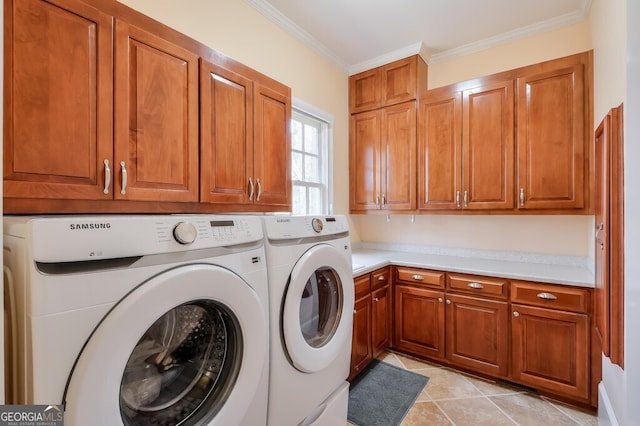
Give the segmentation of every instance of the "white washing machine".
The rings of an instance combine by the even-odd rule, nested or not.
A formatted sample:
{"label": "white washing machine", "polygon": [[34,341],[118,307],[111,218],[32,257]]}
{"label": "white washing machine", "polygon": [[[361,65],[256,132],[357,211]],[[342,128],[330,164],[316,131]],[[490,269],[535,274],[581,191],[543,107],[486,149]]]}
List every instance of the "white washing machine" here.
{"label": "white washing machine", "polygon": [[274,426],[317,425],[333,426],[346,424],[347,420],[349,366],[350,362],[354,292],[348,224],[344,216],[321,217],[268,216],[263,218],[265,235],[269,282],[270,316],[270,366],[268,424]]}
{"label": "white washing machine", "polygon": [[266,424],[268,381],[268,293],[262,224],[258,217],[201,215],[193,216],[119,216],[4,217],[4,244],[5,280],[10,287],[15,307],[11,313],[12,338],[16,342],[7,372],[12,372],[12,385],[8,392],[8,404],[64,404],[66,425],[262,425]]}

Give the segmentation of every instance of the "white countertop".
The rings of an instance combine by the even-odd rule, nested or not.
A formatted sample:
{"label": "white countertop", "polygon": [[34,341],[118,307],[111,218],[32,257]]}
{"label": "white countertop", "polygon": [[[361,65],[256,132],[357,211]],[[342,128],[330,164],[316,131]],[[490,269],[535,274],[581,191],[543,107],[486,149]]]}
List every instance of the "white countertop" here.
{"label": "white countertop", "polygon": [[533,281],[593,288],[595,284],[594,274],[588,257],[552,255],[531,253],[502,252],[483,250],[475,250],[396,245],[372,243],[356,243],[352,248],[352,260],[354,277],[390,264],[404,266],[410,266],[445,271]]}

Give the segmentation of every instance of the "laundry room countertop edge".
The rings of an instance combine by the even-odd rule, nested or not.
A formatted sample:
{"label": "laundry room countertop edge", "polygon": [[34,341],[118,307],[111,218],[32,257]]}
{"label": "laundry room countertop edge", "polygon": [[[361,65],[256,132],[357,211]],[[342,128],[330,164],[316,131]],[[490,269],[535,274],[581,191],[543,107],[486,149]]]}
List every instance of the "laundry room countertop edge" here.
{"label": "laundry room countertop edge", "polygon": [[426,246],[414,246],[388,245],[376,243],[355,243],[352,247],[352,266],[354,278],[388,265],[408,266],[450,272],[455,272],[512,279],[595,288],[595,279],[591,260],[587,257],[539,254],[531,253],[441,248]]}

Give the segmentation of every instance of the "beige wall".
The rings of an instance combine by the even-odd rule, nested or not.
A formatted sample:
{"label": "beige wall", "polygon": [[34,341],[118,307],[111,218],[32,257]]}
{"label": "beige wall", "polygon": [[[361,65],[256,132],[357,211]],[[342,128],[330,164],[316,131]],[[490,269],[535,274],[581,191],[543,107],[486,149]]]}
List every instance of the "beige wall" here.
{"label": "beige wall", "polygon": [[[593,216],[445,216],[423,215],[415,217],[415,223],[411,223],[410,218],[397,215],[391,215],[391,221],[387,222],[385,215],[370,216],[354,215],[352,219],[358,235],[362,241],[367,241],[477,248],[585,256],[592,256]],[[589,50],[592,48],[588,22],[584,22],[450,60],[429,65],[429,87],[433,88],[510,69]]]}

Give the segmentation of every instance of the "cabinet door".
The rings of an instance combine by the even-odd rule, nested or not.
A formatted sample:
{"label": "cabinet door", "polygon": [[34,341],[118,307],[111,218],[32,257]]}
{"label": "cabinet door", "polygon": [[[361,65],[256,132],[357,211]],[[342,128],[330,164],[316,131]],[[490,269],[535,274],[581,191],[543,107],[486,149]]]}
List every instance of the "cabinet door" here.
{"label": "cabinet door", "polygon": [[371,321],[372,317],[371,304],[371,295],[367,294],[356,301],[354,305],[353,331],[352,340],[351,365],[350,379],[355,377],[373,358],[371,335]]}
{"label": "cabinet door", "polygon": [[372,336],[373,356],[376,357],[389,346],[391,330],[391,287],[387,285],[376,290],[371,293],[372,303]]}
{"label": "cabinet door", "polygon": [[382,109],[381,123],[382,127],[382,132],[380,148],[381,176],[381,196],[380,203],[383,209],[394,210],[414,210],[416,205],[415,196],[416,140],[416,108],[414,100]]}
{"label": "cabinet door", "polygon": [[380,111],[376,110],[352,115],[350,119],[350,207],[352,211],[378,210],[380,201],[380,154],[379,150],[380,138]]}
{"label": "cabinet door", "polygon": [[511,324],[512,336],[512,373],[513,379],[523,384],[573,397],[584,399],[589,397],[590,376],[589,363],[590,344],[589,331],[589,320],[588,315],[514,304]]}
{"label": "cabinet door", "polygon": [[444,293],[427,289],[401,285],[396,285],[394,293],[394,313],[395,317],[394,332],[394,347],[421,356],[444,359],[445,355],[445,325]]}
{"label": "cabinet door", "polygon": [[354,114],[379,108],[381,99],[381,73],[379,67],[366,71],[350,76],[349,81],[349,93],[350,113]]}
{"label": "cabinet door", "polygon": [[507,81],[463,91],[463,147],[462,151],[463,165],[463,209],[510,209],[514,207],[514,110],[513,81]]}
{"label": "cabinet door", "polygon": [[290,95],[258,83],[254,83],[254,127],[253,131],[254,145],[254,164],[253,168],[254,202],[262,205],[291,207],[291,145],[290,134],[291,106]]}
{"label": "cabinet door", "polygon": [[198,144],[198,56],[165,40],[122,21],[116,21],[115,60],[115,158],[116,179],[115,199],[194,202],[199,200]]}
{"label": "cabinet door", "polygon": [[112,18],[85,3],[73,0],[46,1],[42,0],[15,0],[5,2],[5,50],[4,169],[4,197],[75,199],[109,199],[113,197],[111,187],[105,179],[105,161],[112,170],[112,68]]}
{"label": "cabinet door", "polygon": [[506,377],[508,373],[509,336],[508,331],[508,303],[503,301],[497,301],[457,295],[447,295],[446,320],[447,358],[455,364],[472,369],[476,371],[496,376]]}
{"label": "cabinet door", "polygon": [[460,208],[461,172],[462,163],[461,142],[462,133],[461,126],[462,102],[460,92],[455,92],[432,96],[428,95],[420,100],[418,114],[419,129],[418,136],[418,208],[426,210],[447,209],[455,209]]}
{"label": "cabinet door", "polygon": [[415,55],[380,67],[381,77],[380,75],[381,85],[381,106],[387,106],[416,99],[417,95],[417,59]]}
{"label": "cabinet door", "polygon": [[253,108],[253,82],[248,78],[233,71],[200,59],[200,124],[201,128],[200,165],[200,202],[243,204],[249,202],[249,178],[252,174],[253,162]]}
{"label": "cabinet door", "polygon": [[519,207],[523,209],[584,208],[585,151],[585,114],[588,104],[585,94],[584,64],[580,63],[555,70],[530,74],[518,78],[517,122]]}

